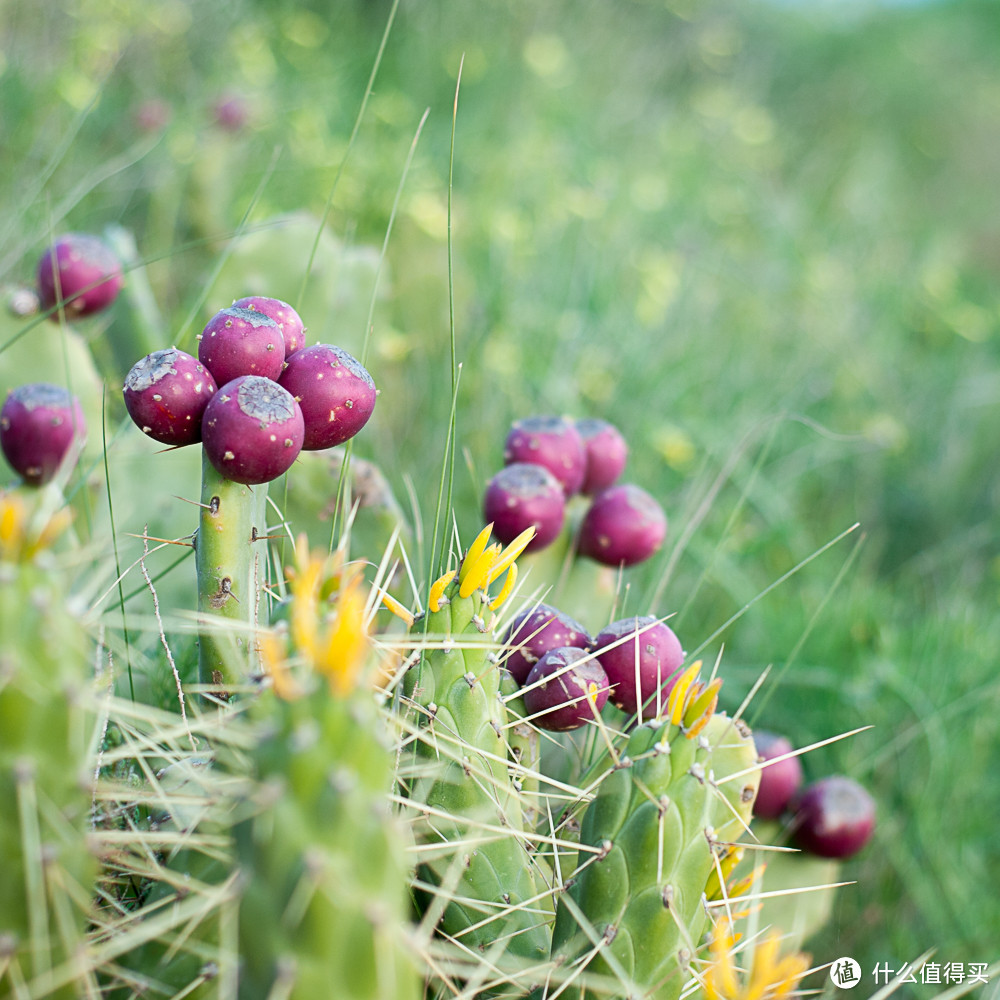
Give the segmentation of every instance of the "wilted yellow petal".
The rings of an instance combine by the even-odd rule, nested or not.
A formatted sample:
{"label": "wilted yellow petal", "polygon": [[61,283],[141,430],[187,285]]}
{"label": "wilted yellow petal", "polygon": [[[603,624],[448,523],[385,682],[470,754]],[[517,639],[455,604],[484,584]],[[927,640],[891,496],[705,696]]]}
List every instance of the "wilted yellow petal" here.
{"label": "wilted yellow petal", "polygon": [[467,552],[460,567],[459,578],[460,584],[464,583],[472,567],[481,557],[487,546],[493,526],[492,522],[481,530]]}
{"label": "wilted yellow petal", "polygon": [[491,610],[496,610],[507,600],[511,593],[517,578],[518,569],[516,563],[511,562],[505,579],[500,591],[494,599],[488,605]]}
{"label": "wilted yellow petal", "polygon": [[467,569],[465,580],[461,582],[459,592],[461,598],[467,598],[478,589],[485,587],[490,577],[490,573],[500,554],[501,546],[496,543],[485,549],[479,557]]}
{"label": "wilted yellow petal", "polygon": [[401,603],[386,592],[381,595],[381,601],[389,611],[405,622],[408,627],[412,626],[414,621],[414,615]]}
{"label": "wilted yellow petal", "polygon": [[695,681],[701,668],[701,661],[696,661],[679,677],[668,695],[666,714],[672,724],[679,725],[683,718],[685,705],[690,688]]}
{"label": "wilted yellow petal", "polygon": [[491,583],[501,575],[509,566],[513,565],[515,561],[534,537],[537,531],[533,525],[520,533],[503,551],[489,572],[487,583]]}
{"label": "wilted yellow petal", "polygon": [[440,603],[445,590],[454,578],[456,574],[456,570],[450,570],[433,583],[430,589],[428,600],[428,606],[432,612],[438,612],[440,609]]}

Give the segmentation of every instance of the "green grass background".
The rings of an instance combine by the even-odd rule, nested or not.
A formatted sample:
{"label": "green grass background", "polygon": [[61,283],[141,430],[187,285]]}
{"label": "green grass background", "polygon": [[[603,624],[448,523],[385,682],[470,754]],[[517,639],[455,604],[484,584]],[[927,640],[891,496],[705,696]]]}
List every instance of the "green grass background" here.
{"label": "green grass background", "polygon": [[[936,949],[940,962],[992,962],[1000,958],[1000,681],[997,428],[1000,423],[1000,5],[985,0],[887,8],[861,3],[774,6],[745,0],[574,0],[399,3],[361,126],[350,140],[392,7],[384,0],[327,3],[3,0],[0,282],[28,282],[49,233],[122,225],[134,234],[158,311],[137,315],[123,299],[110,317],[85,326],[108,386],[109,434],[120,422],[119,383],[139,351],[141,320],[190,349],[196,329],[236,293],[276,294],[298,303],[314,333],[365,357],[383,395],[355,453],[378,462],[402,499],[411,487],[430,531],[451,403],[449,265],[460,377],[454,503],[462,532],[475,530],[482,484],[498,466],[509,421],[534,412],[603,416],[623,429],[632,447],[627,477],[658,495],[672,520],[665,556],[631,573],[630,602],[643,612],[671,613],[688,650],[711,637],[704,656],[722,655],[729,709],[768,664],[775,668],[750,715],[803,745],[867,724],[871,731],[806,756],[809,775],[846,771],[870,787],[881,812],[876,840],[843,871],[859,885],[840,892],[832,924],[809,944],[817,964],[852,954],[867,970]],[[248,124],[231,134],[214,125],[212,103],[229,92],[246,101]],[[153,488],[115,455],[109,452],[112,483],[142,506]],[[303,298],[304,262],[332,189],[326,237]],[[162,130],[138,129],[136,108],[155,98],[170,110]],[[771,591],[770,585],[857,522],[861,526]],[[39,351],[60,333],[46,323],[21,338]],[[148,460],[175,493],[175,457]],[[0,355],[4,386],[21,376],[12,351]],[[173,503],[174,534],[189,530],[190,511]],[[461,66],[451,191],[452,111]],[[295,226],[278,225],[290,213],[310,213]],[[138,543],[120,534],[123,560]],[[183,592],[189,567],[172,574]]]}

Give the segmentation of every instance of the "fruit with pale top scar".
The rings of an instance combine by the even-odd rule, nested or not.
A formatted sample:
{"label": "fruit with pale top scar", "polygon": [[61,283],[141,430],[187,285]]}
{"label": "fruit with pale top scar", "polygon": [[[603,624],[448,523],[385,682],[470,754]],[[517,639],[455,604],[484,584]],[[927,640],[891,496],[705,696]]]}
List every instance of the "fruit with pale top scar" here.
{"label": "fruit with pale top scar", "polygon": [[871,795],[853,779],[842,775],[831,775],[817,781],[803,789],[791,802],[794,817],[792,823],[794,845],[806,851],[827,858],[848,858],[862,849],[871,837],[875,829],[876,807]]}
{"label": "fruit with pale top scar", "polygon": [[199,338],[198,359],[211,373],[219,386],[236,378],[247,375],[259,376],[276,380],[281,373],[285,358],[285,347],[281,329],[271,317],[259,311],[234,307],[219,310],[207,323]]}
{"label": "fruit with pale top scar", "polygon": [[532,667],[547,652],[558,647],[588,648],[593,640],[584,626],[553,606],[541,603],[520,612],[513,620],[506,634],[505,644],[510,651],[503,661],[504,665],[519,684],[524,683]]}
{"label": "fruit with pale top scar", "polygon": [[281,330],[285,346],[285,359],[305,346],[305,329],[302,318],[292,306],[280,299],[256,295],[239,298],[233,303],[234,307],[258,311],[274,320]]}
{"label": "fruit with pale top scar", "polygon": [[588,495],[593,495],[615,483],[623,471],[627,460],[628,448],[624,438],[617,428],[608,422],[597,418],[584,418],[576,421],[576,427],[584,443],[586,459],[586,470],[581,492]]}
{"label": "fruit with pale top scar", "polygon": [[364,366],[346,351],[333,345],[319,344],[303,348],[289,356],[279,379],[280,384],[293,395],[301,407],[305,424],[304,450],[321,450],[335,446],[349,440],[363,428],[373,413],[378,391],[371,376]]}
{"label": "fruit with pale top scar", "polygon": [[202,414],[218,386],[210,372],[193,356],[175,348],[152,352],[135,364],[126,378],[123,391],[126,408],[133,421],[152,439],[168,445],[180,446],[200,442]]}
{"label": "fruit with pale top scar", "polygon": [[219,474],[234,482],[251,485],[269,482],[283,474],[293,463],[301,450],[304,433],[302,410],[289,392],[273,381],[259,376],[242,376],[224,385],[213,395],[205,409],[202,422],[203,447],[208,458]]}

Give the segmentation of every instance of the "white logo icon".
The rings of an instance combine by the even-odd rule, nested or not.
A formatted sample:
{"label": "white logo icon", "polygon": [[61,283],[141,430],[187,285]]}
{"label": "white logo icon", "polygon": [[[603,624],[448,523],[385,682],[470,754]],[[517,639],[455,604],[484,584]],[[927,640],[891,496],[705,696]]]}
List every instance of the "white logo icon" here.
{"label": "white logo icon", "polygon": [[850,957],[845,956],[834,961],[830,967],[830,978],[836,987],[840,989],[851,989],[860,983],[862,977],[860,964]]}

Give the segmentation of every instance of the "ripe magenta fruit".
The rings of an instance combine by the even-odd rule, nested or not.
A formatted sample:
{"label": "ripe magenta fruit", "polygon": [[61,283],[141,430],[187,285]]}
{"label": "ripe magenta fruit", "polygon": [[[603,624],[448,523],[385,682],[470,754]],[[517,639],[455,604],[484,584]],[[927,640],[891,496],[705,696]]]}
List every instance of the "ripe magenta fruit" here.
{"label": "ripe magenta fruit", "polygon": [[320,450],[332,447],[350,439],[362,429],[372,414],[378,393],[371,375],[353,356],[336,346],[321,344],[301,349],[288,357],[279,381],[295,398],[301,406],[305,424],[305,450]]}
{"label": "ripe magenta fruit", "polygon": [[219,311],[206,324],[199,339],[198,358],[212,375],[219,387],[246,374],[277,380],[283,368],[285,356],[284,342],[280,327],[271,317],[261,312],[233,306]]}
{"label": "ripe magenta fruit", "polygon": [[565,495],[559,481],[543,466],[525,463],[515,463],[504,467],[488,482],[484,497],[484,515],[486,522],[493,522],[495,537],[505,545],[511,542],[525,529],[534,525],[536,533],[526,548],[526,552],[537,551],[548,545],[560,534],[565,518]]}
{"label": "ripe magenta fruit", "polygon": [[666,536],[667,520],[661,505],[647,492],[634,484],[610,486],[596,495],[584,516],[579,532],[578,547],[580,553],[608,566],[630,566],[645,560],[658,550]]}
{"label": "ripe magenta fruit", "polygon": [[201,441],[201,421],[204,410],[218,386],[211,374],[194,356],[174,348],[154,351],[135,364],[127,376],[124,385],[124,399],[127,411],[135,423],[154,440],[179,447]]}
{"label": "ripe magenta fruit", "polygon": [[584,480],[581,489],[584,494],[593,495],[615,483],[624,469],[628,454],[628,448],[624,438],[614,426],[606,421],[596,418],[584,418],[576,421],[576,427],[584,444],[586,460]]}
{"label": "ripe magenta fruit", "polygon": [[12,389],[0,410],[0,448],[10,465],[30,485],[43,485],[52,479],[64,461],[82,447],[86,434],[85,419],[78,400],[62,387],[47,383],[31,383]]}
{"label": "ripe magenta fruit", "polygon": [[578,728],[594,718],[604,706],[608,697],[608,680],[601,665],[583,648],[557,647],[546,652],[531,669],[525,682],[524,701],[527,712],[537,726],[553,731],[564,731]]}
{"label": "ripe magenta fruit", "polygon": [[672,629],[652,616],[624,618],[607,626],[594,638],[593,649],[609,680],[612,703],[630,715],[636,715],[641,704],[644,718],[651,717],[662,709],[683,663],[684,654],[680,641]]}
{"label": "ripe magenta fruit", "polygon": [[523,611],[515,616],[506,634],[505,645],[511,649],[503,663],[516,681],[523,685],[532,667],[546,652],[559,647],[588,648],[593,640],[584,626],[556,608],[543,603]]}
{"label": "ripe magenta fruit", "polygon": [[506,438],[504,453],[504,464],[528,463],[542,466],[549,470],[561,484],[567,496],[578,493],[583,483],[586,467],[586,454],[583,441],[573,421],[565,417],[551,416],[534,416],[515,421]]}
{"label": "ripe magenta fruit", "polygon": [[289,392],[272,380],[259,376],[242,376],[222,386],[210,399],[202,418],[202,436],[205,453],[220,475],[233,481],[250,485],[269,482],[281,475],[292,465],[302,448],[304,425],[301,409]]}
{"label": "ripe magenta fruit", "polygon": [[834,775],[819,780],[808,786],[792,800],[791,806],[794,813],[792,827],[795,846],[822,857],[842,859],[857,853],[870,839],[875,827],[876,809],[874,801],[866,790],[854,780],[846,776]]}
{"label": "ripe magenta fruit", "polygon": [[281,330],[284,342],[286,359],[291,355],[305,346],[305,329],[302,318],[293,307],[283,300],[261,296],[248,296],[234,301],[233,306],[258,311],[274,320]]}
{"label": "ripe magenta fruit", "polygon": [[[753,805],[753,814],[763,819],[776,819],[782,815],[792,798],[797,793],[803,782],[803,771],[799,757],[795,756],[761,768],[759,789]],[[786,737],[764,730],[755,730],[753,736],[760,761],[765,762],[792,752],[794,748]]]}
{"label": "ripe magenta fruit", "polygon": [[[66,315],[70,318],[84,317],[104,309],[114,302],[123,284],[122,266],[114,252],[99,238],[91,234],[70,233],[60,237],[43,253],[38,265],[36,275],[40,303],[43,310],[49,310],[62,300]],[[51,316],[58,320],[58,311]]]}

